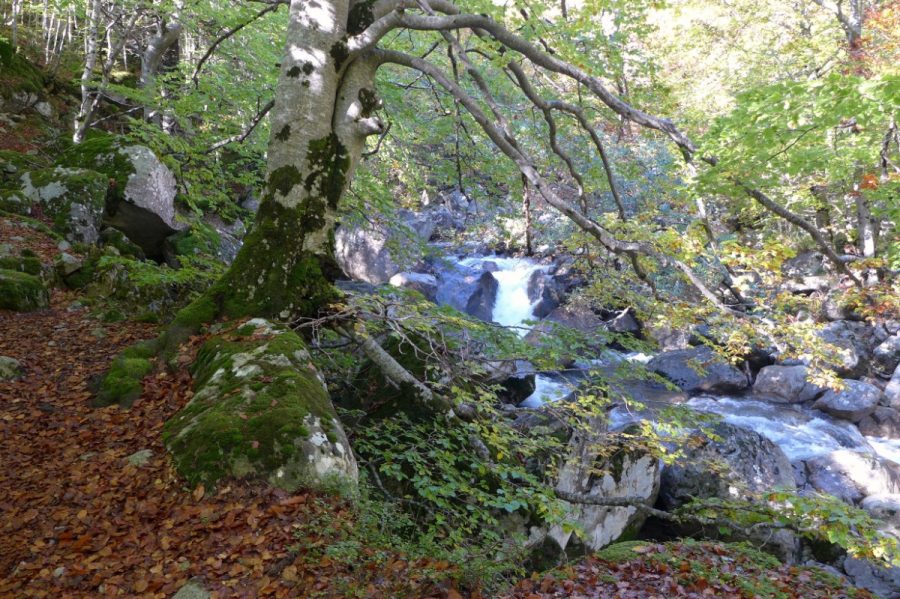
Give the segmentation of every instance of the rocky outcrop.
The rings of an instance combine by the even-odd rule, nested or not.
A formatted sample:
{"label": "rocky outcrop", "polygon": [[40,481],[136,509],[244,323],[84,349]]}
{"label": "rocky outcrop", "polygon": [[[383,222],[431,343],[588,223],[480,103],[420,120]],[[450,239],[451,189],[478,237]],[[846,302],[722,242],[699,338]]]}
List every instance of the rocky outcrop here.
{"label": "rocky outcrop", "polygon": [[833,416],[854,422],[858,422],[863,418],[873,413],[881,397],[881,390],[868,383],[855,380],[843,380],[843,389],[837,390],[829,389],[815,402],[814,407]]}
{"label": "rocky outcrop", "polygon": [[648,369],[659,374],[672,382],[687,393],[705,392],[710,393],[725,393],[741,391],[749,386],[746,375],[720,358],[709,347],[699,347],[665,352],[654,357],[647,365]]}
{"label": "rocky outcrop", "polygon": [[335,239],[335,256],[341,269],[349,278],[374,284],[383,284],[388,282],[392,276],[421,259],[423,246],[430,238],[434,225],[426,215],[420,215],[407,210],[399,210],[397,216],[398,227],[391,227],[385,224],[366,224],[361,226],[343,225],[337,228]]}
{"label": "rocky outcrop", "polygon": [[488,322],[492,321],[493,310],[499,288],[499,284],[497,280],[491,272],[484,272],[480,277],[475,291],[472,294],[466,304],[465,312],[481,320]]}
{"label": "rocky outcrop", "polygon": [[21,194],[35,204],[39,204],[46,215],[52,219],[54,229],[71,242],[94,243],[99,239],[101,224],[105,203],[107,184],[106,178],[100,173],[86,169],[57,167],[52,169],[42,169],[24,173],[21,177]]}
{"label": "rocky outcrop", "polygon": [[753,393],[764,397],[768,400],[778,403],[799,403],[809,401],[814,399],[823,393],[825,389],[808,381],[808,367],[802,365],[787,366],[783,365],[772,365],[762,368],[759,372],[753,387]]}
{"label": "rocky outcrop", "polygon": [[[791,463],[785,454],[777,445],[754,431],[725,423],[718,423],[713,430],[718,440],[702,435],[683,446],[681,455],[672,465],[666,466],[662,473],[659,503],[665,510],[673,510],[695,499],[716,498],[727,500],[759,501],[760,495],[777,488],[794,489],[795,485]],[[770,530],[746,536],[749,540],[766,542],[771,550],[786,562],[796,558],[797,544],[796,536],[786,531],[778,531],[770,536]]]}
{"label": "rocky outcrop", "polygon": [[225,476],[262,478],[277,487],[292,490],[302,486],[349,490],[355,487],[358,475],[356,462],[346,436],[334,410],[321,375],[313,368],[305,343],[292,331],[256,318],[232,332],[211,338],[201,348],[192,369],[195,382],[195,394],[189,403],[165,424],[164,441],[178,470],[190,484],[214,485]]}

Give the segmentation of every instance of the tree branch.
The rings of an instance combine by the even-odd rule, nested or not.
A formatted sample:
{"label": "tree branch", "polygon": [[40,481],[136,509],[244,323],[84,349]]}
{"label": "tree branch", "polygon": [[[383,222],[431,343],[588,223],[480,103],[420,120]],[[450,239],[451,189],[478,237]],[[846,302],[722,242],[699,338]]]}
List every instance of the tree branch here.
{"label": "tree branch", "polygon": [[253,118],[245,131],[239,134],[234,135],[214,143],[204,152],[208,154],[215,151],[231,143],[242,142],[251,134],[268,113],[274,106],[274,99],[266,103]]}

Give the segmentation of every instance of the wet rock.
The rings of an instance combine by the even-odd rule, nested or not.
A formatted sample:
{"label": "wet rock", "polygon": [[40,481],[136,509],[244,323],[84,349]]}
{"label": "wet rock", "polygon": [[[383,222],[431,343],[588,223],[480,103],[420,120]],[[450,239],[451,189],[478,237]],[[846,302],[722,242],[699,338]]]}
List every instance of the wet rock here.
{"label": "wet rock", "polygon": [[854,422],[858,422],[863,418],[873,413],[881,397],[881,390],[873,385],[860,381],[843,379],[844,388],[840,390],[829,389],[815,402],[814,407],[836,417]]}
{"label": "wet rock", "polygon": [[436,298],[438,287],[438,283],[436,277],[431,274],[415,272],[400,272],[391,277],[389,283],[396,287],[402,287],[412,289],[419,292],[428,300],[434,302]]}
{"label": "wet rock", "polygon": [[872,364],[876,372],[885,376],[895,371],[900,363],[900,335],[893,335],[881,343],[874,349],[872,358]]}
{"label": "wet rock", "polygon": [[499,284],[496,278],[489,272],[484,272],[480,277],[476,289],[467,302],[465,312],[481,320],[488,322],[492,321],[493,308],[496,300]]}
{"label": "wet rock", "polygon": [[[759,495],[777,488],[795,489],[793,469],[788,458],[776,444],[754,431],[726,423],[718,423],[712,430],[720,440],[714,440],[702,434],[682,448],[683,454],[671,465],[666,466],[662,473],[659,503],[667,510],[673,510],[695,499],[716,498],[727,500],[759,501]],[[798,549],[796,536],[787,531],[777,531],[769,538],[770,530],[743,537],[753,541],[767,541],[770,550],[786,561],[794,560]]]}
{"label": "wet rock", "polygon": [[900,539],[900,494],[880,494],[866,497],[860,503],[860,507],[883,524],[880,529]]}
{"label": "wet rock", "polygon": [[528,282],[527,291],[529,299],[535,304],[533,312],[535,318],[545,318],[555,309],[560,305],[562,299],[562,295],[555,284],[554,277],[541,270],[536,270],[532,274]]}
{"label": "wet rock", "polygon": [[746,375],[720,358],[709,347],[698,347],[665,352],[654,357],[647,365],[648,369],[661,375],[671,381],[684,391],[690,393],[700,392],[725,393],[741,391],[749,386]]}
{"label": "wet rock", "polygon": [[806,477],[810,485],[817,490],[837,497],[848,503],[856,503],[870,495],[900,493],[900,476],[894,469],[873,456],[848,450],[839,450],[829,454],[813,458],[806,461]]}
{"label": "wet rock", "polygon": [[800,365],[789,366],[781,365],[772,365],[761,369],[754,384],[753,389],[754,394],[764,396],[768,399],[781,403],[799,403],[815,399],[826,390],[808,381],[808,366]]}
{"label": "wet rock", "polygon": [[859,432],[867,436],[881,437],[895,439],[900,439],[900,411],[891,407],[879,406],[869,415],[861,419],[858,423]]}

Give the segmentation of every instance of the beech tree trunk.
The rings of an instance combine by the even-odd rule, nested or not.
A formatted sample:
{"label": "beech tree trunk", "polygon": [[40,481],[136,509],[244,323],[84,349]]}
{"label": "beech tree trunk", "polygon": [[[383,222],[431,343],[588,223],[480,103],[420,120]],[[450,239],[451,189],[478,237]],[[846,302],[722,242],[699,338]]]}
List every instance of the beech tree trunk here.
{"label": "beech tree trunk", "polygon": [[219,312],[232,316],[253,315],[288,320],[301,316],[313,316],[337,296],[332,283],[339,273],[334,257],[334,230],[339,201],[346,189],[363,150],[367,136],[382,132],[383,124],[373,113],[379,105],[373,84],[378,62],[362,54],[349,61],[345,39],[349,9],[349,0],[321,0],[316,3],[292,0],[286,46],[272,112],[266,185],[254,227],[228,272],[212,291]]}

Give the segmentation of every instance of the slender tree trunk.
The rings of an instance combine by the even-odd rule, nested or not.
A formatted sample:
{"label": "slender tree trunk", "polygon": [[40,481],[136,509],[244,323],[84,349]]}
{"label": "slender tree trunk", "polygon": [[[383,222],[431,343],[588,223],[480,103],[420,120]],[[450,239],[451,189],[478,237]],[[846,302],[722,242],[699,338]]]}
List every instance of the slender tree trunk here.
{"label": "slender tree trunk", "polygon": [[529,256],[533,255],[533,240],[532,219],[531,206],[530,187],[527,180],[523,174],[522,178],[523,186],[523,212],[525,223],[525,247],[526,255]]}
{"label": "slender tree trunk", "polygon": [[83,141],[92,106],[92,88],[91,83],[96,65],[98,54],[98,34],[101,4],[101,0],[93,0],[89,14],[85,45],[85,63],[81,78],[81,101],[79,111],[74,122],[73,142],[77,144]]}

